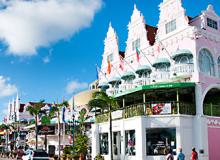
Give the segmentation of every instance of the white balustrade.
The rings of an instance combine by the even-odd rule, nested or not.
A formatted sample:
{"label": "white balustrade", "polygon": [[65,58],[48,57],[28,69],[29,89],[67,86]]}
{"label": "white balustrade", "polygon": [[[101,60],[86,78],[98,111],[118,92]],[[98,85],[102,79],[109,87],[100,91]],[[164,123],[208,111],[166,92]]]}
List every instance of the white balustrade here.
{"label": "white balustrade", "polygon": [[119,88],[114,88],[112,87],[108,89],[107,88],[106,93],[111,96],[112,95],[117,95],[115,94],[119,93]]}
{"label": "white balustrade", "polygon": [[151,83],[151,79],[148,77],[141,77],[143,78],[138,78],[135,80],[136,86],[150,85],[149,84]]}
{"label": "white balustrade", "polygon": [[122,92],[126,90],[127,90],[131,89],[135,87],[134,84],[130,83],[122,83],[119,88],[121,89],[118,89]]}
{"label": "white balustrade", "polygon": [[169,81],[170,77],[170,71],[154,71],[151,75],[151,82],[157,82],[155,83],[160,82],[164,82]]}
{"label": "white balustrade", "polygon": [[172,73],[172,76],[183,76],[187,75],[185,76],[189,75],[193,75],[192,74],[194,71],[194,64],[175,64],[171,69]]}

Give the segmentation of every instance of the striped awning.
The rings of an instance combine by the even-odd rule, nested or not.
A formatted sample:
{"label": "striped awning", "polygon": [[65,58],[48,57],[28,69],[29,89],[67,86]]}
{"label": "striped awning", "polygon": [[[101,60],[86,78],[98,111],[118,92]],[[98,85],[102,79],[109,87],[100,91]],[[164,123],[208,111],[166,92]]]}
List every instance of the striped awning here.
{"label": "striped awning", "polygon": [[122,80],[118,77],[113,77],[109,79],[108,83],[110,84],[120,82]]}
{"label": "striped awning", "polygon": [[142,65],[138,66],[138,67],[135,72],[138,74],[142,74],[144,72],[151,72],[151,67],[147,65]]}
{"label": "striped awning", "polygon": [[156,67],[161,64],[166,64],[170,66],[170,61],[166,58],[158,58],[153,62],[152,66],[153,64],[153,67]]}
{"label": "striped awning", "polygon": [[172,58],[174,59],[179,56],[192,56],[193,55],[191,51],[187,49],[182,49],[178,50],[172,54]]}
{"label": "striped awning", "polygon": [[102,82],[98,84],[98,88],[105,88],[105,89],[109,88],[109,84],[105,82]]}
{"label": "striped awning", "polygon": [[135,78],[135,74],[133,72],[127,71],[129,72],[124,72],[121,77],[121,79],[125,80],[130,79],[134,79]]}

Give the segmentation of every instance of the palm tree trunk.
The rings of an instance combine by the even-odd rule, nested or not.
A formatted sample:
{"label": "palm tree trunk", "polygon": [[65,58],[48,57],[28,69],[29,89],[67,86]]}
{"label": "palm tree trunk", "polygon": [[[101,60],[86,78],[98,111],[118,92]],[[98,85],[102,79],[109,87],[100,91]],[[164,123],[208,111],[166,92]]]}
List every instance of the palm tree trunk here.
{"label": "palm tree trunk", "polygon": [[110,106],[109,113],[110,111],[109,115],[109,119],[110,133],[110,151],[111,155],[110,153],[110,159],[113,160],[113,152],[112,139],[112,115],[111,110],[112,112],[111,106],[110,104]]}
{"label": "palm tree trunk", "polygon": [[36,141],[35,145],[36,151],[38,147],[38,142],[37,129],[37,114],[35,117],[35,137]]}

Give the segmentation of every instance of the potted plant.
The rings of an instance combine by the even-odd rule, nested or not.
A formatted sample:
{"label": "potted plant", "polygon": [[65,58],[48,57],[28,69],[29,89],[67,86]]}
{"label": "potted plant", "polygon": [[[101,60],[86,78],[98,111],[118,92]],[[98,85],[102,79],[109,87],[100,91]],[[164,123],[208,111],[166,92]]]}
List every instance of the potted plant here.
{"label": "potted plant", "polygon": [[95,160],[104,160],[104,157],[102,155],[98,154],[95,158]]}

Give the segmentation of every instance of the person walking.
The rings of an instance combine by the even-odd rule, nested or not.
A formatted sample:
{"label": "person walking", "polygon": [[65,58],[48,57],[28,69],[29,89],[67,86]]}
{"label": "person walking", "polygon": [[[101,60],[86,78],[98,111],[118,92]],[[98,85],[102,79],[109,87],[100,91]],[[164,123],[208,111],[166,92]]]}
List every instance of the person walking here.
{"label": "person walking", "polygon": [[191,158],[191,160],[198,160],[198,152],[197,154],[196,150],[194,146],[192,149]]}
{"label": "person walking", "polygon": [[166,157],[166,160],[174,160],[174,158],[173,154],[172,149],[169,149],[168,153]]}
{"label": "person walking", "polygon": [[185,156],[182,152],[182,148],[180,146],[179,151],[179,152],[177,156],[177,160],[185,160]]}

